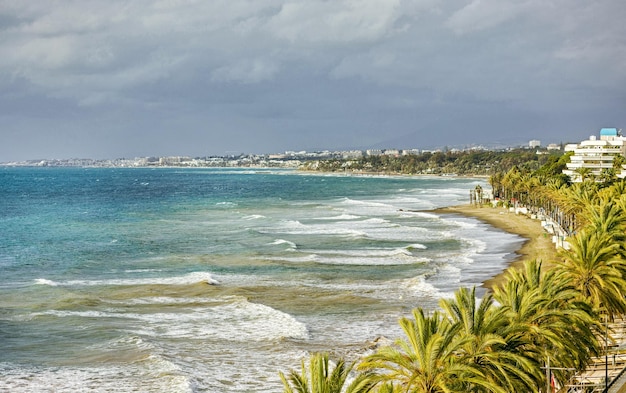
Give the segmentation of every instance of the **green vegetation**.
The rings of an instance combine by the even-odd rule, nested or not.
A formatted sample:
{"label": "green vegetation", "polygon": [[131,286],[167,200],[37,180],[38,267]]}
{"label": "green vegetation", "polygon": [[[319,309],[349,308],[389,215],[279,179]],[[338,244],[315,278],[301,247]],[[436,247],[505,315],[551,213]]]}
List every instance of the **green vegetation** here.
{"label": "green vegetation", "polygon": [[287,377],[281,371],[279,374],[285,388],[285,393],[369,393],[374,385],[374,382],[367,373],[361,373],[348,385],[347,380],[354,367],[354,363],[347,365],[343,359],[340,359],[331,371],[331,363],[327,354],[313,354],[310,359],[308,372],[303,360],[301,367],[301,373],[291,371]]}
{"label": "green vegetation", "polygon": [[337,159],[305,162],[300,169],[307,170],[329,172],[352,172],[357,173],[368,172],[391,174],[447,174],[470,175],[490,175],[501,172],[506,172],[514,166],[531,172],[545,166],[546,171],[555,172],[562,164],[561,170],[565,165],[560,158],[564,155],[560,152],[537,154],[535,150],[521,149],[516,149],[505,151],[473,151],[427,152],[417,155],[412,154],[399,156],[383,155],[365,156],[359,159],[343,160]]}
{"label": "green vegetation", "polygon": [[[492,173],[490,180],[494,193],[501,203],[523,205],[532,213],[550,217],[567,232],[566,240],[568,247],[560,250],[557,261],[527,261],[521,269],[508,269],[506,281],[477,301],[474,289],[460,288],[453,299],[440,300],[440,309],[430,313],[420,308],[414,309],[411,316],[399,319],[405,337],[359,360],[353,375],[362,392],[388,393],[401,392],[430,393],[466,392],[481,393],[520,392],[542,392],[548,382],[544,368],[547,363],[554,369],[553,376],[560,386],[567,385],[575,373],[586,369],[592,357],[603,353],[603,323],[626,313],[626,182],[608,177],[602,183],[592,179],[572,185],[560,172],[568,156],[546,156],[544,164],[534,169],[527,160],[504,171]],[[311,362],[311,379],[321,372],[315,357]],[[292,392],[285,377],[281,374],[286,387],[284,392]],[[340,392],[340,390],[309,390],[313,392]],[[292,372],[292,383],[296,383],[299,374]],[[341,360],[337,366],[345,373]],[[307,374],[303,363],[302,378]]]}

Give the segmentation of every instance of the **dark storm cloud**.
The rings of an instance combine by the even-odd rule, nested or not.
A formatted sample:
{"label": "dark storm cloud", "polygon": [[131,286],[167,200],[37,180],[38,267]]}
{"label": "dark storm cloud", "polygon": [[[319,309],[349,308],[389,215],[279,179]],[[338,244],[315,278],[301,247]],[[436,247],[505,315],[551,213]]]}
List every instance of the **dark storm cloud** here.
{"label": "dark storm cloud", "polygon": [[458,1],[417,0],[321,1],[236,0],[220,1],[91,1],[19,2],[0,0],[0,110],[1,134],[0,161],[45,157],[110,157],[177,154],[186,155],[222,154],[228,151],[252,152],[373,147],[429,147],[493,142],[516,143],[537,138],[547,142],[576,141],[596,132],[600,126],[624,127],[626,102],[626,3],[621,1],[543,0],[512,1],[490,0]]}

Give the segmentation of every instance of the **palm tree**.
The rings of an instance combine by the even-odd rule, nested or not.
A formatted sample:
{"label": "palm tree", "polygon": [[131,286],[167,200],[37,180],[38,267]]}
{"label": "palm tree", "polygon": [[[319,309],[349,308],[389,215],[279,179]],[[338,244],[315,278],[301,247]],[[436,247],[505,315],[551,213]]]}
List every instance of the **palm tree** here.
{"label": "palm tree", "polygon": [[622,314],[626,312],[626,300],[622,294],[626,289],[626,280],[623,275],[626,271],[626,262],[619,256],[620,245],[614,242],[610,234],[584,230],[573,237],[569,238],[568,242],[571,246],[571,250],[562,252],[563,261],[557,264],[558,271],[571,282],[573,286],[580,294],[582,298],[587,300],[597,311],[605,312],[611,317],[617,314]]}
{"label": "palm tree", "polygon": [[[550,358],[550,363],[555,367],[580,370],[584,368],[592,355],[599,353],[600,349],[595,333],[599,325],[589,304],[579,300],[579,295],[565,278],[561,277],[553,268],[543,273],[541,261],[527,261],[523,270],[509,269],[508,280],[504,286],[494,288],[494,300],[500,304],[507,321],[501,332],[507,343],[508,349],[527,359],[534,366],[534,382],[537,388],[545,385],[545,377],[540,369]],[[554,374],[561,385],[568,381],[573,371],[560,370]]]}
{"label": "palm tree", "polygon": [[[505,340],[500,334],[507,322],[500,308],[494,306],[492,293],[487,293],[478,304],[475,294],[475,289],[461,288],[455,292],[455,298],[443,300],[439,303],[441,307],[453,323],[453,331],[468,338],[463,347],[463,356],[469,361],[479,366],[487,379],[511,392],[533,391],[535,387],[532,373],[537,371],[533,366],[532,362],[507,348]],[[479,387],[476,391],[490,391]]]}
{"label": "palm tree", "polygon": [[626,239],[625,228],[626,230],[626,211],[617,203],[615,203],[615,198],[611,196],[610,189],[604,189],[609,192],[603,194],[598,203],[589,206],[580,213],[581,220],[585,222],[587,231],[594,233],[604,233],[611,237],[615,243],[622,244]]}
{"label": "palm tree", "polygon": [[519,198],[518,193],[520,189],[520,181],[522,174],[517,166],[513,166],[503,177],[501,182],[503,187],[505,191],[505,198]]}
{"label": "palm tree", "polygon": [[563,187],[552,193],[555,202],[561,212],[568,217],[574,217],[575,224],[572,230],[576,231],[583,227],[586,223],[580,214],[590,206],[595,205],[598,201],[600,197],[598,183],[588,181],[581,183],[575,183],[568,187]]}
{"label": "palm tree", "polygon": [[502,183],[503,179],[504,176],[502,172],[497,172],[492,175],[491,175],[489,179],[489,183],[492,187],[492,193],[495,199],[496,198],[504,198],[504,188]]}
{"label": "palm tree", "polygon": [[400,339],[396,341],[396,345],[380,348],[375,354],[368,356],[359,368],[376,372],[376,380],[403,392],[432,393],[464,392],[468,391],[468,386],[478,387],[488,392],[503,393],[507,390],[486,378],[479,365],[468,361],[463,355],[463,348],[469,341],[468,337],[457,334],[453,324],[439,312],[435,311],[431,316],[426,316],[422,309],[414,309],[413,319],[401,318],[400,324],[406,336],[406,340]]}
{"label": "palm tree", "polygon": [[616,154],[613,160],[613,170],[614,168],[616,174],[621,174],[621,173],[624,169],[624,165],[626,165],[626,157],[620,154]]}
{"label": "palm tree", "polygon": [[587,181],[588,180],[595,180],[595,176],[593,174],[591,169],[586,167],[580,167],[582,168],[578,168],[573,172],[576,172],[583,182]]}
{"label": "palm tree", "polygon": [[347,365],[343,359],[339,360],[332,371],[330,365],[331,363],[327,354],[315,354],[310,357],[309,374],[307,378],[307,370],[303,361],[300,375],[295,370],[291,370],[288,377],[280,371],[279,374],[284,386],[284,393],[369,393],[374,385],[374,381],[370,379],[367,373],[358,373],[352,382],[346,387],[347,380],[354,367],[354,363]]}
{"label": "palm tree", "polygon": [[614,168],[605,168],[600,172],[599,179],[600,181],[605,184],[610,184],[617,180],[617,174]]}
{"label": "palm tree", "polygon": [[622,179],[619,180],[615,182],[605,189],[607,194],[606,198],[613,200],[614,199],[620,199],[625,193],[626,195],[626,180]]}

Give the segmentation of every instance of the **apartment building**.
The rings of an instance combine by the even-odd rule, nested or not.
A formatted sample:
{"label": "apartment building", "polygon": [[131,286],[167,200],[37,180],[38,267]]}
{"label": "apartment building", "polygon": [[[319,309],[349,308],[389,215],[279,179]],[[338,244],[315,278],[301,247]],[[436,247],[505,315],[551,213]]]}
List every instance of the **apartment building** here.
{"label": "apartment building", "polygon": [[[614,158],[619,155],[626,156],[626,137],[621,136],[620,130],[616,128],[602,128],[600,131],[600,140],[593,134],[589,139],[573,145],[567,145],[564,151],[573,151],[570,161],[563,173],[569,176],[573,182],[581,182],[586,178],[592,178],[600,179],[604,170],[609,170],[614,168]],[[623,166],[616,171],[616,175],[621,178],[626,177],[626,168]],[[584,168],[588,168],[588,170],[581,170]]]}

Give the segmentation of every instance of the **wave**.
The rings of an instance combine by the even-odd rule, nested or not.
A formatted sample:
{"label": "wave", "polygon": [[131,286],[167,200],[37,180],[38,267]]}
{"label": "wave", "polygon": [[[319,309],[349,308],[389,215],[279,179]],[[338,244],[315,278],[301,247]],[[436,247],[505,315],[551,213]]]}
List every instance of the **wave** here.
{"label": "wave", "polygon": [[289,249],[296,249],[297,247],[296,243],[283,239],[277,239],[273,242],[268,244],[271,245],[280,245],[285,244],[289,246]]}
{"label": "wave", "polygon": [[273,260],[294,263],[316,263],[330,265],[343,265],[366,266],[391,266],[400,265],[423,264],[432,261],[430,258],[416,257],[405,251],[399,249],[395,251],[388,252],[383,255],[374,256],[372,255],[365,256],[357,254],[338,255],[334,252],[330,255],[324,255],[323,253],[306,255],[299,257],[282,257],[280,256],[272,258]]}
{"label": "wave", "polygon": [[160,272],[163,270],[161,269],[128,269],[123,271],[125,272],[123,273],[137,273],[154,272]]}
{"label": "wave", "polygon": [[404,289],[410,291],[412,295],[422,297],[426,297],[432,299],[438,299],[451,296],[450,295],[442,292],[433,285],[427,282],[425,276],[421,275],[402,281],[399,286]]}
{"label": "wave", "polygon": [[401,241],[405,242],[420,239],[427,238],[432,231],[424,227],[404,225],[398,223],[394,223],[384,218],[375,217],[362,220],[348,220],[331,222],[320,224],[316,223],[310,224],[305,224],[298,220],[287,220],[281,221],[276,227],[267,227],[259,230],[260,233],[290,235],[311,235],[340,236],[376,240]]}
{"label": "wave", "polygon": [[230,202],[226,201],[227,202],[219,202],[215,204],[216,206],[225,207],[231,207],[238,206],[238,204],[234,202]]}
{"label": "wave", "polygon": [[56,282],[51,280],[40,278],[34,280],[37,285],[57,286],[60,284]]}
{"label": "wave", "polygon": [[162,356],[155,354],[151,354],[133,362],[121,365],[111,364],[102,364],[95,366],[40,367],[0,363],[0,390],[21,393],[57,391],[70,392],[87,391],[96,393],[105,392],[140,391],[160,391],[176,393],[190,393],[194,391],[193,383],[190,377],[179,367]]}
{"label": "wave", "polygon": [[381,201],[367,200],[366,201],[347,198],[346,196],[341,202],[342,205],[355,206],[362,207],[366,207],[389,208],[393,208],[393,206],[388,203],[380,202]]}
{"label": "wave", "polygon": [[366,237],[366,233],[349,227],[344,227],[340,225],[306,225],[297,220],[287,220],[281,222],[278,227],[266,228],[258,231],[261,233],[298,235],[304,234],[309,235],[330,235],[356,237]]}
{"label": "wave", "polygon": [[404,215],[412,217],[418,217],[430,219],[436,219],[438,220],[442,218],[439,215],[422,211],[413,211],[403,210],[400,212]]}
{"label": "wave", "polygon": [[460,218],[456,219],[445,218],[447,219],[442,219],[442,222],[446,224],[458,227],[464,229],[472,229],[477,228],[482,225],[483,227],[486,224],[482,224],[478,221],[473,219]]}
{"label": "wave", "polygon": [[301,250],[304,252],[310,252],[315,254],[328,255],[336,255],[354,257],[370,257],[393,256],[402,255],[413,256],[412,250],[421,250],[428,249],[424,244],[412,244],[404,247],[394,248],[369,248],[349,250],[334,249],[332,250]]}
{"label": "wave", "polygon": [[266,216],[258,214],[251,214],[253,215],[249,215],[242,217],[242,219],[247,220],[254,220],[266,218]]}
{"label": "wave", "polygon": [[181,276],[158,278],[136,278],[120,279],[98,280],[71,280],[62,282],[58,282],[46,279],[35,279],[35,285],[64,286],[103,286],[107,285],[114,286],[154,285],[190,285],[202,283],[212,285],[218,285],[219,281],[213,278],[211,274],[206,272],[194,272]]}
{"label": "wave", "polygon": [[342,214],[338,216],[322,217],[316,217],[313,219],[318,220],[341,221],[346,220],[356,220],[362,217],[360,216],[348,214]]}
{"label": "wave", "polygon": [[191,305],[189,306],[210,304],[213,305],[218,305],[233,301],[232,299],[236,298],[235,296],[216,298],[206,298],[188,297],[178,298],[162,296],[156,296],[152,297],[143,297],[124,300],[107,300],[103,303],[114,305],[132,306],[137,305]]}
{"label": "wave", "polygon": [[[309,335],[306,325],[288,314],[262,304],[252,303],[241,297],[231,297],[229,302],[226,298],[216,304],[197,304],[187,307],[177,307],[170,312],[138,312],[142,309],[132,308],[133,312],[127,312],[128,306],[97,311],[77,311],[51,310],[32,314],[32,318],[45,315],[61,318],[88,318],[126,320],[126,330],[132,329],[133,334],[146,337],[171,338],[179,339],[183,338],[208,340],[242,342],[275,340],[284,339],[307,339]],[[144,298],[146,305],[167,305],[167,298],[150,299]],[[139,308],[145,303],[133,304]],[[180,306],[176,299],[173,304]]]}
{"label": "wave", "polygon": [[423,250],[428,248],[428,247],[422,244],[417,243],[404,247],[408,250],[411,251],[416,249],[420,249]]}

